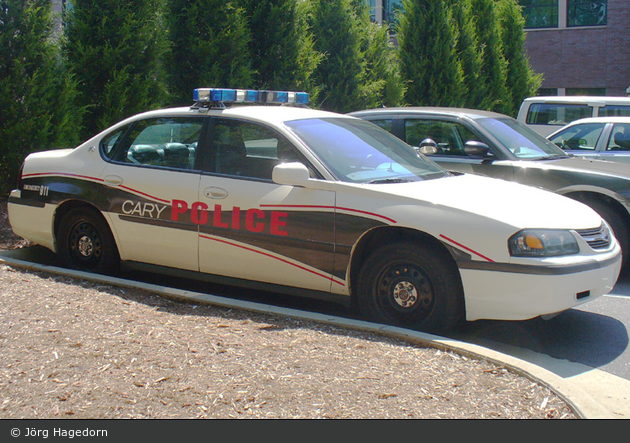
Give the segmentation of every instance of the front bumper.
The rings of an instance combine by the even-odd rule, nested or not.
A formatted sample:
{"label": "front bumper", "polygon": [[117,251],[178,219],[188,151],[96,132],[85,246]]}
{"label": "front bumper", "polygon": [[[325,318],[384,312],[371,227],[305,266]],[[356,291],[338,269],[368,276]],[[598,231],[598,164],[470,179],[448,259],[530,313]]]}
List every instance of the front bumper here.
{"label": "front bumper", "polygon": [[500,270],[474,269],[460,269],[465,294],[466,318],[470,321],[483,319],[496,320],[525,320],[543,315],[554,314],[588,302],[610,292],[613,288],[620,273],[622,260],[620,247],[616,245],[610,252],[591,257],[581,265],[574,263],[566,266],[542,267],[537,273],[534,266],[530,267],[530,272],[522,272],[522,268],[515,272],[510,272],[508,268]]}

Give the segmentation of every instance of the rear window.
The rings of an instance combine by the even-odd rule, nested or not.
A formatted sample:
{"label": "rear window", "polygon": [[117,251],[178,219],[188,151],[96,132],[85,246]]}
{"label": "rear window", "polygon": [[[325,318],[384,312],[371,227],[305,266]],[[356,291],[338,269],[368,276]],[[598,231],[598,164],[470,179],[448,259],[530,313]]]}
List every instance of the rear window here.
{"label": "rear window", "polygon": [[527,124],[548,125],[565,125],[575,120],[592,116],[593,108],[587,105],[573,104],[532,103],[530,106],[527,117]]}
{"label": "rear window", "polygon": [[197,144],[199,140],[204,120],[203,118],[173,117],[158,117],[136,121],[131,128],[123,135],[116,133],[107,136],[101,144],[101,148],[106,156],[122,162],[129,163],[139,166],[152,166],[183,169],[192,169],[195,161]]}

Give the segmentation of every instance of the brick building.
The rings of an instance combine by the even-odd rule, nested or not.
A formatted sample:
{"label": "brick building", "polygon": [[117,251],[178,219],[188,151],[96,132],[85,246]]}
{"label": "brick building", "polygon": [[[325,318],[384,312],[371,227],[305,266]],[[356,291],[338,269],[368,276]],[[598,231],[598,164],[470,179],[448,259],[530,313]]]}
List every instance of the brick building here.
{"label": "brick building", "polygon": [[[526,20],[526,47],[532,68],[537,72],[545,75],[540,95],[597,95],[620,96],[630,95],[630,38],[630,0],[519,0]],[[392,21],[395,13],[402,9],[402,0],[367,0],[373,20],[377,22]]]}
{"label": "brick building", "polygon": [[[526,46],[532,68],[544,74],[541,95],[592,95],[627,96],[630,85],[630,0],[600,0],[596,1],[570,0],[521,0],[524,15],[527,21],[527,35]],[[546,23],[539,19],[545,16],[553,19]]]}

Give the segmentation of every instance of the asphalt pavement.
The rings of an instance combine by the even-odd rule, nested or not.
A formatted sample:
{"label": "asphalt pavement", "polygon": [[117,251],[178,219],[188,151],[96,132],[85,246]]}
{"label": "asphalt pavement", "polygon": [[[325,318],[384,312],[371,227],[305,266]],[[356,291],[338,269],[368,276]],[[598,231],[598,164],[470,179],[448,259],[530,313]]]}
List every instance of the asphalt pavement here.
{"label": "asphalt pavement", "polygon": [[630,419],[630,381],[599,369],[525,349],[506,347],[502,353],[480,345],[449,338],[328,314],[307,311],[174,288],[138,281],[93,274],[57,267],[45,261],[38,263],[32,260],[32,251],[22,250],[0,251],[0,262],[15,267],[84,279],[90,281],[118,286],[144,289],[167,297],[199,303],[206,303],[224,307],[299,318],[350,329],[374,332],[390,337],[402,339],[415,344],[450,350],[470,357],[484,359],[509,368],[549,388],[569,403],[579,416],[586,419]]}

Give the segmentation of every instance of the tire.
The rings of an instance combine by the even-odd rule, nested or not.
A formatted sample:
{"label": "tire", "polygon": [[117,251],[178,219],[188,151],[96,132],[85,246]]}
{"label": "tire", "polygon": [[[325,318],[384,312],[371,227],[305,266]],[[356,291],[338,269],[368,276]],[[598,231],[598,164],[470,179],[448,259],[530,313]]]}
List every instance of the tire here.
{"label": "tire", "polygon": [[117,273],[120,262],[118,251],[112,234],[107,223],[100,213],[90,208],[81,207],[72,209],[64,216],[60,223],[57,238],[58,251],[65,266],[69,268],[83,271],[107,274]]}
{"label": "tire", "polygon": [[444,252],[432,247],[411,243],[397,243],[383,248],[369,255],[360,272],[357,295],[357,301],[359,308],[368,319],[382,323],[434,333],[442,333],[454,329],[464,320],[465,312],[463,289],[457,268]]}
{"label": "tire", "polygon": [[602,217],[611,228],[621,247],[622,251],[622,266],[625,270],[629,267],[630,259],[630,238],[629,227],[624,222],[623,218],[611,207],[600,201],[592,199],[581,201],[590,207]]}

